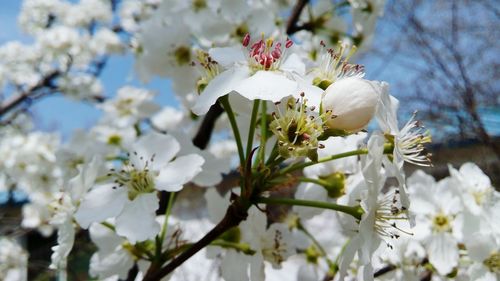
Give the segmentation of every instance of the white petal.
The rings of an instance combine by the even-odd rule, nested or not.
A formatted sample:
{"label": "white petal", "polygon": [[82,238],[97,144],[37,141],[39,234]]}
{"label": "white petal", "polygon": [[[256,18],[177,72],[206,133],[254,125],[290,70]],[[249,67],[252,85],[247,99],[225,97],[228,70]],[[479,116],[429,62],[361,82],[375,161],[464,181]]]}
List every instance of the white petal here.
{"label": "white petal", "polygon": [[94,156],[91,161],[91,162],[83,166],[79,174],[73,178],[69,180],[68,185],[68,189],[70,192],[71,198],[73,202],[78,202],[76,201],[81,200],[84,195],[88,190],[94,183],[97,176],[99,170],[102,164],[101,157]]}
{"label": "white petal", "polygon": [[248,280],[248,258],[244,256],[244,255],[233,250],[228,250],[225,256],[222,260],[220,267],[222,276],[225,280],[239,280],[244,281]]}
{"label": "white petal", "polygon": [[230,202],[229,200],[230,192],[227,193],[225,197],[222,197],[215,188],[210,188],[206,190],[204,197],[207,203],[207,209],[209,217],[212,222],[217,223],[223,218],[226,213],[227,208]]}
{"label": "white petal", "polygon": [[[328,198],[328,194],[325,188],[321,186],[311,183],[305,184],[300,184],[297,189],[295,196],[296,199],[308,200],[321,201],[326,201]],[[323,212],[325,209],[317,208],[304,207],[298,206],[294,206],[293,209],[299,216],[304,219],[308,219],[313,217]]]}
{"label": "white petal", "polygon": [[305,72],[306,68],[305,65],[301,59],[297,54],[293,53],[286,58],[286,59],[281,66],[280,69],[284,71],[291,72],[300,76],[304,76],[306,71]]}
{"label": "white petal", "polygon": [[84,198],[75,214],[75,219],[82,228],[88,228],[92,222],[101,222],[109,218],[117,216],[121,212],[126,201],[128,201],[127,196],[127,192],[125,188],[118,188],[114,189],[112,184],[103,185],[94,187]]}
{"label": "white petal", "polygon": [[72,249],[74,244],[75,232],[72,220],[67,220],[66,222],[59,226],[58,232],[58,236],[57,241],[58,245],[52,247],[53,253],[51,257],[51,263],[50,268],[54,269],[58,269],[60,268],[65,269],[67,265],[67,257]]}
{"label": "white petal", "polygon": [[359,235],[356,235],[350,240],[346,246],[345,245],[344,251],[340,258],[339,267],[339,280],[344,280],[345,276],[347,275],[347,271],[350,265],[353,260],[357,250],[359,249],[361,240]]}
{"label": "white petal", "polygon": [[232,68],[223,72],[210,81],[207,86],[198,98],[195,104],[192,109],[193,113],[197,115],[202,115],[206,113],[212,105],[216,103],[217,99],[227,94],[236,89],[237,85],[239,85],[244,79],[249,77],[249,71],[247,67],[241,67],[239,68]]}
{"label": "white petal", "polygon": [[276,102],[288,96],[293,95],[299,92],[298,83],[289,79],[283,75],[269,71],[259,71],[247,79],[241,81],[234,90],[244,97],[250,100],[258,99]]}
{"label": "white petal", "polygon": [[156,179],[156,189],[161,190],[172,192],[179,191],[185,183],[189,182],[192,178],[202,171],[201,167],[204,163],[204,159],[200,156],[196,154],[191,154],[183,156],[177,158],[172,162],[167,165],[161,170],[159,175]]}
{"label": "white petal", "polygon": [[98,248],[99,252],[106,254],[115,251],[117,247],[121,245],[124,241],[124,239],[120,237],[110,229],[107,227],[97,223],[93,223],[89,228],[89,233],[92,241]]}
{"label": "white petal", "polygon": [[237,62],[242,62],[246,61],[246,59],[241,47],[239,46],[237,47],[231,47],[213,48],[209,50],[209,55],[219,64],[224,67],[227,67],[232,65]]}
{"label": "white petal", "polygon": [[445,275],[451,272],[454,267],[457,266],[459,257],[458,252],[458,247],[457,242],[450,233],[440,233],[431,237],[429,244],[427,248],[429,255],[429,261],[436,269],[441,275]]}
{"label": "white petal", "polygon": [[468,162],[468,163],[463,164],[460,168],[460,172],[462,175],[466,175],[468,177],[469,181],[468,183],[474,185],[472,188],[474,190],[480,191],[491,188],[491,182],[489,178],[476,164]]}
{"label": "white petal", "polygon": [[127,277],[129,269],[134,265],[134,261],[132,258],[125,250],[121,249],[120,251],[112,252],[106,255],[102,255],[99,253],[94,254],[91,258],[89,266],[89,272],[91,276],[97,277],[97,275],[100,279],[104,279],[118,274],[121,280]]}
{"label": "white petal", "polygon": [[[145,164],[147,160],[151,170],[158,170],[169,162],[180,150],[180,145],[174,137],[153,132],[141,137],[132,147],[130,158],[131,162],[138,168],[141,169]],[[154,156],[154,162],[149,161]]]}
{"label": "white petal", "polygon": [[495,242],[493,237],[489,235],[485,235],[480,233],[475,233],[474,237],[473,237],[468,241],[466,241],[466,247],[469,255],[474,261],[482,263],[496,248]]}
{"label": "white petal", "polygon": [[132,243],[143,241],[153,238],[160,230],[160,225],[155,219],[156,215],[155,212],[159,206],[159,201],[155,193],[150,193],[148,194],[142,194],[138,196],[132,201],[128,201],[125,206],[122,213],[116,218],[116,233],[127,238]]}

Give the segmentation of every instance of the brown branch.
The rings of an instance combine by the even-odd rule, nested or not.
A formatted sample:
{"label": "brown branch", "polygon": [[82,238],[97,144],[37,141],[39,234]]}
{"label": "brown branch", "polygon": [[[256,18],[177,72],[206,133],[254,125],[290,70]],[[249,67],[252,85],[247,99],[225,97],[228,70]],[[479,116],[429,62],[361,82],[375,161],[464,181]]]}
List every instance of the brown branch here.
{"label": "brown branch", "polygon": [[210,231],[206,235],[193,245],[181,254],[175,258],[168,264],[158,270],[148,270],[148,272],[142,281],[156,281],[161,279],[166,276],[199,251],[207,246],[213,241],[228,230],[239,225],[248,215],[247,211],[249,206],[242,204],[238,197],[228,208],[226,213],[223,219]]}
{"label": "brown branch", "polygon": [[217,101],[214,105],[212,105],[208,112],[205,116],[203,120],[197,133],[193,139],[193,144],[197,147],[201,149],[205,149],[209,143],[215,124],[215,123],[220,116],[224,111]]}
{"label": "brown branch", "polygon": [[298,31],[302,29],[304,29],[304,27],[302,24],[301,29],[298,25],[297,27],[297,23],[302,12],[305,6],[309,1],[307,0],[298,0],[292,11],[287,23],[286,34],[291,35]]}
{"label": "brown branch", "polygon": [[58,77],[62,73],[58,70],[56,70],[51,72],[37,83],[37,84],[26,91],[18,95],[12,97],[3,103],[0,107],[0,117],[30,98],[35,92],[45,87],[54,87],[52,83],[54,79]]}

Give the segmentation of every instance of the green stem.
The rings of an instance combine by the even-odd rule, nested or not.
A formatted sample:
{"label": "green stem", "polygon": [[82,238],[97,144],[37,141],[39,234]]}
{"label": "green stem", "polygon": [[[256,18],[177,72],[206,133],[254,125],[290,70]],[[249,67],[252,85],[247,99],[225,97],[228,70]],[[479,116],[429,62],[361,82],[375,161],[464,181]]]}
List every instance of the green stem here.
{"label": "green stem", "polygon": [[259,108],[260,101],[261,100],[258,99],[254,100],[251,118],[250,123],[248,138],[247,145],[246,154],[247,158],[251,154],[254,136],[256,124],[256,121]]}
{"label": "green stem", "polygon": [[156,242],[156,257],[159,258],[162,256],[162,248],[164,239],[168,229],[168,221],[174,201],[175,194],[174,192],[170,192],[169,194],[169,198],[167,207],[165,212],[165,216],[162,227],[159,237],[157,237]]}
{"label": "green stem", "polygon": [[318,208],[328,209],[337,211],[345,213],[350,215],[359,220],[361,220],[361,217],[364,212],[360,206],[349,206],[341,205],[333,203],[317,201],[305,200],[296,199],[288,198],[268,198],[260,197],[255,200],[255,203],[276,204],[296,206],[302,206]]}
{"label": "green stem", "polygon": [[223,105],[224,109],[226,112],[231,125],[235,140],[237,144],[238,152],[240,160],[240,164],[241,168],[244,168],[245,164],[245,158],[243,150],[243,147],[240,134],[235,117],[235,116],[228,99],[227,95],[219,99],[222,105]]}
{"label": "green stem", "polygon": [[322,246],[319,242],[303,225],[299,220],[297,228],[302,231],[305,235],[309,237],[313,243],[318,249],[321,253],[321,255],[325,258],[327,262],[330,267],[334,267],[336,265],[328,256],[326,252]]}
{"label": "green stem", "polygon": [[338,154],[333,155],[319,159],[317,162],[301,162],[287,167],[283,169],[279,172],[279,175],[283,175],[290,172],[297,170],[302,169],[306,167],[320,163],[326,162],[342,158],[366,154],[368,153],[368,149],[357,149],[359,150],[355,150]]}
{"label": "green stem", "polygon": [[301,177],[300,176],[299,181],[303,182],[307,182],[316,184],[322,186],[328,185],[328,183],[323,180],[310,178],[305,177]]}
{"label": "green stem", "polygon": [[102,225],[106,227],[112,231],[115,232],[115,226],[114,226],[108,222],[101,222],[101,226]]}
{"label": "green stem", "polygon": [[236,243],[223,240],[218,239],[220,240],[215,240],[209,244],[213,246],[218,246],[226,248],[231,248],[248,255],[252,255],[255,254],[255,251],[251,249],[249,245],[245,243]]}
{"label": "green stem", "polygon": [[267,105],[266,101],[264,101],[261,106],[261,136],[259,152],[258,159],[263,162],[265,161],[265,149],[267,138]]}

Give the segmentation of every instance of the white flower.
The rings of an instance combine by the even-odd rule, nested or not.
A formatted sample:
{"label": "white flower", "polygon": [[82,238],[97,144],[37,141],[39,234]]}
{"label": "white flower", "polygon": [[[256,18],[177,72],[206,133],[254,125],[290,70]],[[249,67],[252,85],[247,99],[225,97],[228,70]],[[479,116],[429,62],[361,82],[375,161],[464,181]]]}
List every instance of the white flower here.
{"label": "white flower", "polygon": [[323,110],[332,112],[334,118],[327,119],[327,126],[332,129],[344,130],[350,132],[356,132],[366,127],[375,113],[377,103],[382,92],[386,90],[383,83],[376,82],[354,77],[349,77],[338,81],[330,85],[325,91],[322,101]]}
{"label": "white flower", "polygon": [[65,269],[67,265],[67,257],[73,247],[74,241],[75,231],[73,223],[73,216],[80,201],[87,192],[94,184],[102,164],[101,159],[97,157],[94,157],[91,162],[79,168],[79,174],[70,180],[66,188],[57,196],[57,200],[50,205],[50,206],[55,212],[49,224],[56,226],[58,230],[57,246],[52,247],[53,253],[51,257],[52,262],[51,263],[50,268],[55,269]]}
{"label": "white flower", "polygon": [[457,195],[459,195],[468,211],[475,215],[479,215],[481,212],[483,207],[487,206],[494,202],[499,196],[498,192],[493,187],[489,178],[476,164],[468,162],[463,164],[458,170],[449,165],[450,176],[456,180],[457,186]]}
{"label": "white flower", "polygon": [[312,73],[313,79],[313,84],[323,89],[325,89],[333,83],[344,78],[352,77],[363,78],[365,74],[363,65],[349,64],[348,61],[353,54],[355,53],[357,48],[355,46],[349,47],[349,45],[340,43],[337,46],[338,51],[336,53],[334,49],[326,49],[326,46],[322,40],[320,43],[321,48],[319,58],[318,67],[314,69]]}
{"label": "white flower", "polygon": [[410,204],[406,189],[406,176],[403,167],[405,162],[421,166],[430,166],[430,156],[422,153],[424,150],[424,144],[432,142],[428,131],[425,131],[418,121],[414,121],[415,113],[412,117],[400,131],[397,116],[399,101],[394,97],[389,94],[388,85],[384,83],[383,86],[385,90],[382,92],[376,112],[377,121],[383,132],[387,140],[393,144],[392,162],[384,157],[384,163],[389,172],[397,178],[403,206],[408,209]]}
{"label": "white flower", "polygon": [[472,239],[465,241],[468,254],[473,262],[473,264],[467,269],[471,280],[486,281],[491,281],[500,280],[500,245],[496,239],[491,235],[483,233],[475,233]]}
{"label": "white flower", "polygon": [[175,157],[180,149],[179,143],[171,136],[152,133],[142,137],[132,146],[129,161],[120,169],[110,171],[109,176],[114,182],[96,186],[86,195],[75,215],[76,220],[82,227],[87,228],[93,222],[101,222],[108,218],[116,217],[116,230],[117,234],[124,236],[131,242],[142,241],[153,238],[161,228],[155,220],[155,212],[159,205],[156,190],[175,192],[181,190],[183,185],[193,179],[201,170],[204,160],[201,156],[194,154]]}
{"label": "white flower", "polygon": [[103,118],[110,121],[110,123],[115,124],[120,127],[124,127],[129,126],[143,119],[151,116],[160,110],[160,106],[153,102],[154,93],[143,89],[127,86],[119,89],[117,95],[112,99],[105,102],[99,106],[108,114]]}
{"label": "white flower", "polygon": [[[348,184],[351,180],[351,176],[359,171],[359,166],[357,158],[348,157],[317,164],[304,169],[304,175],[309,178],[316,179],[325,183],[322,187],[315,183],[303,183],[298,186],[295,198],[299,199],[323,201],[330,200],[335,200],[345,194]],[[334,154],[341,153],[358,149],[366,135],[365,132],[345,137],[332,137],[319,143],[325,147],[318,150],[319,159]],[[309,218],[324,211],[324,209],[295,206],[293,209],[303,218]]]}
{"label": "white flower", "polygon": [[9,238],[5,237],[0,237],[0,279],[6,281],[27,281],[27,273],[28,255],[26,251],[17,243],[13,240]]}
{"label": "white flower", "polygon": [[385,241],[389,248],[394,247],[385,239],[397,239],[402,235],[407,235],[411,234],[403,229],[409,226],[404,223],[408,219],[404,214],[404,210],[401,205],[398,192],[393,190],[384,194],[381,193],[385,182],[385,176],[381,171],[381,165],[383,150],[383,137],[379,135],[373,135],[368,142],[369,155],[363,160],[363,175],[368,189],[361,193],[362,198],[361,203],[364,213],[359,224],[359,230],[351,239],[346,246],[344,252],[341,257],[339,267],[340,281],[346,276],[348,268],[354,257],[357,251],[360,264],[362,267],[363,280],[373,280],[373,267],[371,263],[372,257],[375,251],[379,246],[381,241]]}
{"label": "white flower", "polygon": [[126,278],[130,269],[134,264],[134,258],[124,247],[126,241],[122,238],[118,236],[112,231],[106,227],[99,224],[92,224],[89,229],[89,231],[92,242],[96,244],[98,251],[91,256],[89,267],[89,272],[91,276],[98,277],[102,279],[117,275],[122,279]]}
{"label": "white flower", "polygon": [[416,226],[414,230],[416,238],[423,241],[429,257],[430,262],[440,274],[445,275],[451,272],[458,263],[459,255],[458,248],[461,226],[461,220],[457,217],[462,210],[459,198],[454,194],[453,189],[454,182],[450,178],[446,178],[436,183],[432,177],[419,170],[408,179],[409,190],[412,196],[412,204],[410,209],[416,216]]}
{"label": "white flower", "polygon": [[176,129],[181,123],[185,116],[185,112],[180,110],[173,107],[169,107],[165,107],[151,118],[152,124],[157,128],[164,131],[168,131]]}
{"label": "white flower", "polygon": [[259,99],[276,102],[290,95],[297,95],[301,92],[312,92],[319,96],[320,90],[309,87],[302,83],[299,78],[305,75],[305,65],[295,53],[288,56],[292,42],[288,39],[284,42],[275,42],[271,39],[262,39],[250,45],[250,37],[246,36],[243,43],[244,48],[250,46],[248,50],[241,47],[214,48],[209,51],[210,56],[223,67],[227,69],[211,80],[203,91],[192,109],[195,114],[203,116],[218,98],[234,91],[249,100]]}

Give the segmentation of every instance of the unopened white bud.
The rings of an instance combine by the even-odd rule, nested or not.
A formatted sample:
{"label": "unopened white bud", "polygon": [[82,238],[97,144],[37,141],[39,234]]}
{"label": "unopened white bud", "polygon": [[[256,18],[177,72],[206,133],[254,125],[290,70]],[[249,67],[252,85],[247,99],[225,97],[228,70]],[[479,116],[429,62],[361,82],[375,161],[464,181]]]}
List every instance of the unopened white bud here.
{"label": "unopened white bud", "polygon": [[327,125],[330,129],[336,129],[351,132],[355,132],[365,128],[374,115],[380,94],[383,89],[381,83],[375,81],[371,81],[355,77],[340,79],[328,87],[325,92],[322,102],[323,111],[331,111],[332,117],[325,121]]}

